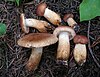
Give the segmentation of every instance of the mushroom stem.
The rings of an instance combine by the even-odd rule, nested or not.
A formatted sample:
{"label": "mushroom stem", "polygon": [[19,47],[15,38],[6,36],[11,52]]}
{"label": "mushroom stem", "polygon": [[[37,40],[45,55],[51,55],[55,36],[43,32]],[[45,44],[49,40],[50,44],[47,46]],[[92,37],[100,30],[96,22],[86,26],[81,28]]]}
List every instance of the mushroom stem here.
{"label": "mushroom stem", "polygon": [[74,24],[77,24],[73,18],[68,18],[67,21],[68,25],[72,27],[74,27]]}
{"label": "mushroom stem", "polygon": [[30,57],[26,66],[29,71],[37,69],[38,66],[41,59],[42,53],[43,48],[41,47],[37,48],[32,48],[31,56]]}
{"label": "mushroom stem", "polygon": [[[30,18],[26,19],[25,18],[25,22],[26,26],[31,27],[32,27],[36,26],[36,22],[37,23],[34,19]],[[35,22],[34,23],[34,21],[35,21]]]}
{"label": "mushroom stem", "polygon": [[60,16],[53,11],[47,8],[45,10],[44,17],[48,19],[47,20],[51,22],[51,23],[55,25],[59,25],[61,21],[61,20]]}
{"label": "mushroom stem", "polygon": [[69,36],[67,32],[61,32],[59,35],[59,40],[57,52],[57,59],[60,60],[66,60],[67,61],[69,57],[70,51],[70,45],[69,40]]}
{"label": "mushroom stem", "polygon": [[74,58],[77,63],[82,66],[84,62],[86,62],[87,51],[86,50],[86,45],[84,44],[76,44],[74,50]]}
{"label": "mushroom stem", "polygon": [[31,27],[33,27],[37,29],[41,32],[47,32],[46,27],[49,25],[51,25],[45,21],[33,19],[31,18],[27,18],[29,19],[25,19],[25,22],[26,26]]}

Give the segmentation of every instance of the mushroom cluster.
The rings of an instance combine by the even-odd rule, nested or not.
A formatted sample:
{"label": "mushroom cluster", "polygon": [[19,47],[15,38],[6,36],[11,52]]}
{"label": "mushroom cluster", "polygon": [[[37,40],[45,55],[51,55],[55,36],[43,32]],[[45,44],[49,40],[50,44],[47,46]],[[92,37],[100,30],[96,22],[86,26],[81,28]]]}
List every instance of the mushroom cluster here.
{"label": "mushroom cluster", "polygon": [[[18,45],[23,46],[21,47],[32,48],[32,51],[29,59],[26,65],[26,67],[29,71],[34,70],[37,68],[40,62],[43,51],[43,47],[48,46],[57,42],[58,42],[57,54],[56,59],[57,57],[57,61],[61,61],[65,63],[67,65],[69,59],[70,53],[70,40],[72,40],[73,39],[75,44],[76,44],[73,52],[74,58],[76,62],[80,65],[82,65],[85,61],[86,63],[86,54],[87,56],[86,45],[84,45],[88,42],[87,37],[86,37],[82,35],[76,35],[76,28],[80,26],[75,22],[75,20],[73,18],[73,14],[68,14],[64,15],[64,16],[63,20],[68,23],[69,26],[63,25],[61,25],[61,19],[60,15],[56,13],[48,8],[46,3],[39,3],[37,6],[36,10],[36,14],[39,16],[43,16],[49,21],[45,21],[32,18],[25,18],[25,16],[23,12],[20,16],[20,25],[22,29],[23,32],[25,33],[29,33],[29,34],[26,35],[22,37],[18,40]],[[47,28],[45,27],[50,27],[51,25],[49,24],[52,24],[58,27],[55,27],[55,30],[52,31],[52,33],[48,33]],[[32,27],[38,30],[40,32],[38,33],[30,33],[29,32],[29,27]]]}

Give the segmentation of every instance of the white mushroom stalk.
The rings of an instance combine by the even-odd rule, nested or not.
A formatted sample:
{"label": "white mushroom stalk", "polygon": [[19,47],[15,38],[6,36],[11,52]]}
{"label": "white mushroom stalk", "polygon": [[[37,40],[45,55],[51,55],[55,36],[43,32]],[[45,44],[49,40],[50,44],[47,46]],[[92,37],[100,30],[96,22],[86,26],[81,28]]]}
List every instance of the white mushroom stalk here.
{"label": "white mushroom stalk", "polygon": [[30,18],[26,19],[25,18],[25,23],[27,27],[37,27],[35,28],[41,27],[41,25],[44,27],[50,24],[45,21],[39,20],[38,20]]}
{"label": "white mushroom stalk", "polygon": [[48,19],[46,20],[49,20],[52,24],[59,25],[59,24],[61,21],[60,15],[59,15],[53,11],[47,8],[46,8],[44,13],[44,17]]}
{"label": "white mushroom stalk", "polygon": [[84,44],[76,44],[74,50],[74,58],[77,63],[81,66],[84,65],[82,64],[86,62],[86,58],[87,54],[86,45]]}
{"label": "white mushroom stalk", "polygon": [[67,21],[68,25],[72,27],[74,27],[75,24],[77,24],[75,20],[72,18],[68,18]]}
{"label": "white mushroom stalk", "polygon": [[27,27],[32,27],[37,29],[41,32],[47,32],[46,27],[48,27],[50,24],[45,21],[33,19],[31,18],[27,18],[29,19],[25,19],[26,28]]}
{"label": "white mushroom stalk", "polygon": [[22,28],[22,30],[26,33],[30,32],[29,31],[29,27],[32,27],[37,29],[41,32],[47,32],[46,27],[48,27],[50,24],[48,22],[44,21],[31,18],[25,18],[23,13],[22,15],[21,13],[20,18],[20,24]]}
{"label": "white mushroom stalk", "polygon": [[26,66],[26,68],[30,71],[34,69],[35,70],[36,70],[38,66],[41,59],[42,53],[43,48],[41,47],[37,48],[32,48],[31,56],[30,57]]}
{"label": "white mushroom stalk", "polygon": [[58,44],[57,55],[57,59],[66,60],[64,61],[68,60],[70,52],[70,47],[69,36],[67,32],[62,32],[60,33],[58,39],[59,37],[58,41],[59,40]]}

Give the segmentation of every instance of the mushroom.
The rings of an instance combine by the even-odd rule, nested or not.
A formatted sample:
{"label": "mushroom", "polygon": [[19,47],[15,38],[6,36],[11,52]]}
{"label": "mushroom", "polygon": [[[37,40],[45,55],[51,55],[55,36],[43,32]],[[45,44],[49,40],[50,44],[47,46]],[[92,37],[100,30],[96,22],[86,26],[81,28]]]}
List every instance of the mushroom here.
{"label": "mushroom", "polygon": [[36,69],[39,64],[39,63],[41,59],[43,48],[45,46],[47,46],[55,43],[59,40],[58,39],[55,35],[46,33],[31,33],[27,35],[26,35],[18,40],[18,45],[29,48],[32,48],[32,51],[29,59],[27,64],[26,65],[26,66],[29,71],[34,70]]}
{"label": "mushroom", "polygon": [[31,18],[26,18],[25,20],[25,17],[23,13],[20,15],[20,24],[22,28],[23,32],[28,33],[29,33],[29,27],[33,27],[37,29],[41,32],[47,32],[46,27],[48,27],[50,24],[48,22],[44,21]]}
{"label": "mushroom", "polygon": [[77,34],[75,32],[71,27],[67,26],[60,26],[56,28],[53,33],[54,35],[58,36],[58,43],[57,56],[57,60],[60,61],[60,60],[66,62],[67,62],[68,58],[69,58],[70,50],[70,42],[69,41],[73,39],[73,37]]}
{"label": "mushroom", "polygon": [[86,60],[87,53],[86,49],[86,45],[88,41],[87,37],[82,35],[76,35],[74,38],[74,43],[76,44],[74,50],[73,54],[74,56],[75,61],[80,65],[83,65],[84,62],[85,64]]}
{"label": "mushroom", "polygon": [[59,25],[61,21],[60,15],[59,15],[53,11],[47,8],[47,4],[45,3],[42,3],[38,4],[36,12],[38,16],[43,16],[49,21],[53,24],[55,25]]}
{"label": "mushroom", "polygon": [[73,28],[74,28],[74,29],[77,33],[79,30],[79,26],[75,21],[73,18],[74,17],[73,14],[69,13],[71,14],[65,14],[63,20],[68,23],[69,26]]}

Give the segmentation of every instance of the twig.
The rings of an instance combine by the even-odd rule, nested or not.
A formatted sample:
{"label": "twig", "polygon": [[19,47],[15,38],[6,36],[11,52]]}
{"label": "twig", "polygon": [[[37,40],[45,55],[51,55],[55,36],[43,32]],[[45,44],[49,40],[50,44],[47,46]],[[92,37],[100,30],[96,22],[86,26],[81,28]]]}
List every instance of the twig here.
{"label": "twig", "polygon": [[99,36],[95,42],[92,42],[94,43],[90,46],[93,47],[100,43],[100,38]]}
{"label": "twig", "polygon": [[87,35],[88,37],[88,45],[89,51],[94,61],[99,68],[100,68],[100,65],[96,59],[96,58],[93,53],[90,45],[89,33],[90,31],[90,22],[89,20],[88,27]]}
{"label": "twig", "polygon": [[2,69],[4,65],[1,65],[0,67],[0,71]]}
{"label": "twig", "polygon": [[54,77],[51,70],[47,64],[46,65],[48,69],[46,69],[50,72],[51,76],[52,77]]}
{"label": "twig", "polygon": [[7,43],[6,43],[10,50],[11,49],[12,51],[16,51]]}
{"label": "twig", "polygon": [[24,5],[30,5],[34,4],[34,1],[30,1],[32,2],[24,3]]}
{"label": "twig", "polygon": [[13,59],[12,60],[8,66],[8,68],[12,65],[15,60],[15,58]]}
{"label": "twig", "polygon": [[7,51],[5,52],[6,58],[6,67],[8,70],[8,55]]}

